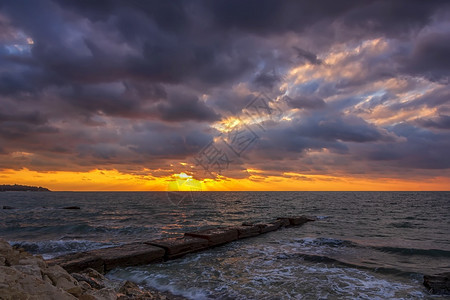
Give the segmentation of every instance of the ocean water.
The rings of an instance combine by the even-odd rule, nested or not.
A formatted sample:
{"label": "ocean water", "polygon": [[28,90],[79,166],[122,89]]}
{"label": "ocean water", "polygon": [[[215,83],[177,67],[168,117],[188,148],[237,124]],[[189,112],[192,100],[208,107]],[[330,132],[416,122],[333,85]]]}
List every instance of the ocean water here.
{"label": "ocean water", "polygon": [[[180,235],[184,232],[218,226],[235,225],[242,222],[265,221],[281,216],[304,214],[317,217],[318,221],[308,223],[303,226],[284,229],[253,238],[238,241],[176,260],[153,265],[115,269],[108,274],[111,279],[130,280],[142,285],[169,291],[193,299],[443,299],[444,296],[429,295],[422,284],[423,275],[450,271],[450,192],[202,192],[186,193],[181,201],[164,192],[2,192],[0,196],[0,207],[6,205],[16,208],[10,210],[0,209],[0,237],[23,247],[29,251],[50,258],[66,253],[111,246],[124,243]],[[64,210],[60,208],[73,205],[80,206],[81,210]]]}

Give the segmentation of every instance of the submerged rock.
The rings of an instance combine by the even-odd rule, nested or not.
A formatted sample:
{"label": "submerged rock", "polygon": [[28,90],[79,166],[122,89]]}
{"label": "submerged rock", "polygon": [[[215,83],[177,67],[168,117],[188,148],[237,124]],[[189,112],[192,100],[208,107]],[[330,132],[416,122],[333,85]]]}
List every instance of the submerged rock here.
{"label": "submerged rock", "polygon": [[450,272],[445,272],[447,273],[443,273],[432,275],[425,275],[423,285],[428,289],[430,293],[435,294],[441,294],[450,295]]}

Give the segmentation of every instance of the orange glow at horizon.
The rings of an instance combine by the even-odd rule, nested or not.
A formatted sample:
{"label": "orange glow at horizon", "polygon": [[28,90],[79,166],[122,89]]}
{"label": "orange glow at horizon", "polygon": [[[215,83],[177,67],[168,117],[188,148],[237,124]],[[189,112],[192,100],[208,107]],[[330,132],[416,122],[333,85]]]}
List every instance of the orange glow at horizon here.
{"label": "orange glow at horizon", "polygon": [[97,169],[86,172],[57,171],[53,172],[39,172],[26,169],[19,170],[4,170],[0,172],[0,184],[18,184],[38,186],[42,186],[54,191],[172,191],[176,190],[213,191],[429,191],[446,191],[450,185],[448,177],[421,178],[413,179],[391,178],[369,178],[345,176],[311,175],[292,173],[285,173],[279,176],[266,176],[257,170],[248,170],[251,175],[246,178],[232,178],[220,176],[217,180],[210,179],[198,180],[184,173],[161,177],[148,176],[122,173],[114,169],[110,170],[101,170]]}

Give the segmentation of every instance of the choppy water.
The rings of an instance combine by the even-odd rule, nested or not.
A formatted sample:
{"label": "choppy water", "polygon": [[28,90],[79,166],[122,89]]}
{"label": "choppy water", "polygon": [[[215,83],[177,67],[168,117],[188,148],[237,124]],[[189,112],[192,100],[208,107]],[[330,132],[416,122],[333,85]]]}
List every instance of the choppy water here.
{"label": "choppy water", "polygon": [[[17,208],[12,210],[0,210],[0,236],[14,244],[20,244],[31,252],[43,254],[46,258],[70,252],[110,246],[132,241],[142,241],[168,236],[175,236],[183,232],[215,226],[239,224],[244,221],[265,221],[281,216],[302,214],[317,216],[319,220],[297,228],[284,229],[257,237],[240,241],[165,263],[114,270],[108,275],[112,278],[126,279],[196,299],[404,299],[443,298],[443,296],[430,296],[422,285],[422,275],[450,271],[450,192],[199,192],[177,205],[164,193],[98,192],[94,193],[56,192],[48,193],[0,192],[0,206],[7,205]],[[59,208],[71,205],[81,206],[81,210],[63,210]]]}

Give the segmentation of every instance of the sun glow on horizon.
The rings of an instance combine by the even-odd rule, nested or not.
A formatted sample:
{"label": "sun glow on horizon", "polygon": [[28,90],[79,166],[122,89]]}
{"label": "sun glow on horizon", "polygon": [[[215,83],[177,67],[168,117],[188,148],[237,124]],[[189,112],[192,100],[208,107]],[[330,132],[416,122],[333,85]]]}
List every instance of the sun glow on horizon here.
{"label": "sun glow on horizon", "polygon": [[46,187],[54,191],[424,191],[429,190],[442,191],[447,190],[450,185],[448,178],[444,177],[406,179],[398,178],[370,178],[347,176],[313,175],[289,172],[278,175],[265,175],[263,170],[247,169],[248,176],[244,178],[235,178],[220,176],[214,179],[208,178],[200,180],[184,172],[167,176],[156,177],[151,175],[133,174],[122,173],[115,169],[107,170],[96,169],[86,172],[55,171],[49,172],[39,172],[26,169],[16,170],[8,169],[0,172],[0,184],[20,184]]}

